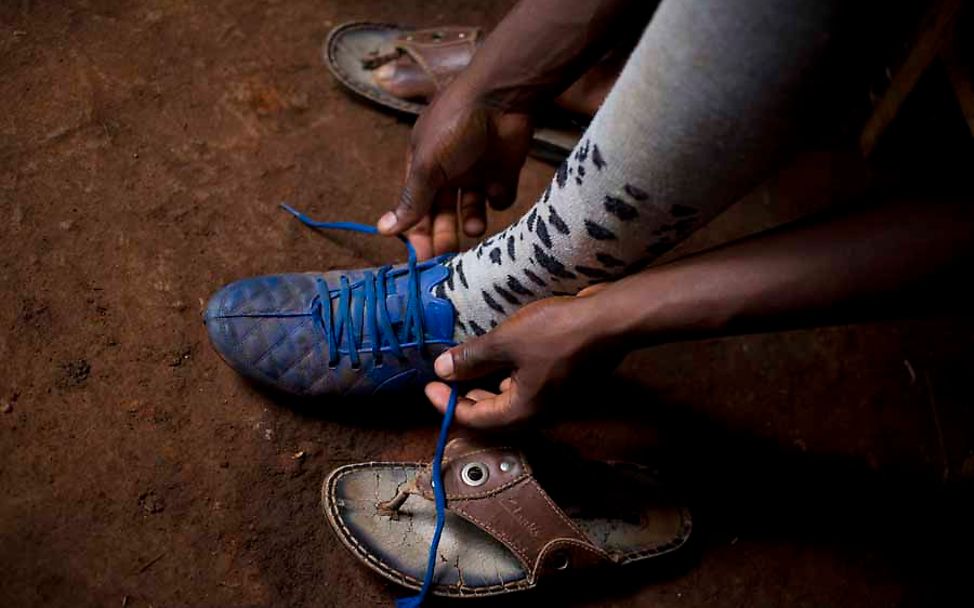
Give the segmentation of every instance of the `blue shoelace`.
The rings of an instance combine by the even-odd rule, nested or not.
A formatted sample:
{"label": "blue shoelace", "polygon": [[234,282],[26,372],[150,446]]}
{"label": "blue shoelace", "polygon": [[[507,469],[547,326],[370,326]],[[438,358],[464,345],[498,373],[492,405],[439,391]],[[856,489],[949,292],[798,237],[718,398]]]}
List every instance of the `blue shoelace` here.
{"label": "blue shoelace", "polygon": [[[416,251],[404,236],[398,235],[408,250],[407,275],[407,301],[400,337],[395,334],[386,305],[386,280],[391,267],[382,267],[375,273],[367,271],[362,282],[363,294],[354,317],[352,307],[352,283],[344,276],[340,277],[338,314],[334,314],[331,305],[331,291],[326,281],[320,277],[316,283],[318,297],[315,307],[328,342],[329,352],[329,366],[336,366],[342,353],[348,354],[356,368],[360,362],[356,337],[363,338],[367,330],[371,340],[372,356],[381,361],[383,342],[396,356],[402,356],[402,347],[415,345],[421,348],[426,344]],[[422,587],[417,595],[396,600],[396,608],[417,608],[421,606],[431,587],[436,564],[437,551],[445,521],[446,500],[442,480],[442,460],[458,396],[458,390],[454,384],[443,419],[434,454],[432,470],[432,483],[435,500],[436,521]],[[318,229],[334,229],[378,235],[377,229],[372,226],[350,222],[322,222],[313,220],[286,204],[281,204],[283,208],[307,226]],[[343,337],[346,343],[345,351],[340,348]],[[362,320],[356,328],[355,316]],[[410,333],[415,336],[415,342],[410,342]]]}

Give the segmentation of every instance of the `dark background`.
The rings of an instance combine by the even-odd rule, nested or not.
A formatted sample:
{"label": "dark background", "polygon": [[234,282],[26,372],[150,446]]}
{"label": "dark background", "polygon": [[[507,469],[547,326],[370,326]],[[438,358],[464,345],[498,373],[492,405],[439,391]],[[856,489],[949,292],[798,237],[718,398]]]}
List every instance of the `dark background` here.
{"label": "dark background", "polygon": [[[318,60],[320,45],[331,27],[349,19],[491,25],[509,2],[148,1],[22,2],[0,5],[0,606],[373,606],[403,594],[355,562],[329,530],[318,504],[320,482],[329,470],[344,463],[380,459],[424,460],[432,453],[437,419],[420,399],[351,403],[335,400],[299,406],[244,384],[210,349],[199,315],[208,296],[225,283],[247,275],[377,265],[402,256],[399,244],[352,235],[315,235],[275,207],[284,198],[322,219],[373,222],[397,195],[409,126],[348,97]],[[967,316],[878,323],[666,346],[634,354],[608,392],[579,399],[546,434],[594,456],[660,461],[697,506],[696,543],[678,559],[495,603],[604,606],[971,606],[974,413],[972,318]],[[886,143],[886,167],[867,166],[837,146],[817,144],[680,248],[674,255],[760,230],[849,199],[892,174],[930,185],[952,154],[937,142],[970,139],[935,70],[912,97]],[[545,187],[553,168],[532,159],[524,171],[517,208],[492,218],[492,232],[522,212]]]}

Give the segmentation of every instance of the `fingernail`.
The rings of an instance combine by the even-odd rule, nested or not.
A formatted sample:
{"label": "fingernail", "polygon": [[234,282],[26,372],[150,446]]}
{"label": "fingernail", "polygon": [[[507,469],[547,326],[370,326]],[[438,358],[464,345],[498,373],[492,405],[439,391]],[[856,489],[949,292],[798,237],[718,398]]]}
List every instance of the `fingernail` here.
{"label": "fingernail", "polygon": [[397,216],[392,212],[387,212],[379,219],[377,227],[382,232],[390,232],[395,226],[397,222]]}
{"label": "fingernail", "polygon": [[434,362],[434,369],[438,376],[445,378],[449,378],[454,373],[454,366],[452,354],[448,351],[440,355]]}
{"label": "fingernail", "polygon": [[484,232],[485,228],[484,222],[482,220],[475,218],[470,218],[465,222],[464,227],[465,233],[469,236],[478,236]]}

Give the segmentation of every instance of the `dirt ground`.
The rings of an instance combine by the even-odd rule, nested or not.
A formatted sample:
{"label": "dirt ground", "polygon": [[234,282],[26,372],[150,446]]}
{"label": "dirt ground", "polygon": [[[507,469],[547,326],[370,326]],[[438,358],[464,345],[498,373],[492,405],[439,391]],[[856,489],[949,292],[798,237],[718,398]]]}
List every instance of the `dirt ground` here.
{"label": "dirt ground", "polygon": [[[395,196],[410,127],[346,96],[319,63],[319,47],[331,26],[351,19],[491,24],[503,14],[507,1],[379,2],[109,0],[0,4],[0,358],[0,606],[384,606],[403,593],[353,561],[328,528],[318,506],[319,486],[326,473],[340,464],[377,459],[428,459],[438,420],[418,398],[355,404],[329,401],[299,406],[242,382],[210,349],[199,314],[208,296],[228,281],[254,274],[376,265],[401,256],[398,244],[348,235],[315,235],[276,208],[285,199],[321,218],[372,222]],[[677,559],[602,578],[588,578],[492,605],[653,606],[970,606],[974,421],[972,374],[974,323],[969,316],[867,324],[661,347],[632,355],[597,409],[582,401],[544,434],[592,455],[660,462],[697,507],[694,546]],[[684,245],[684,252],[799,217],[863,187],[863,171],[841,154],[812,149]],[[518,207],[491,220],[499,230],[544,188],[553,168],[532,159],[524,172]]]}

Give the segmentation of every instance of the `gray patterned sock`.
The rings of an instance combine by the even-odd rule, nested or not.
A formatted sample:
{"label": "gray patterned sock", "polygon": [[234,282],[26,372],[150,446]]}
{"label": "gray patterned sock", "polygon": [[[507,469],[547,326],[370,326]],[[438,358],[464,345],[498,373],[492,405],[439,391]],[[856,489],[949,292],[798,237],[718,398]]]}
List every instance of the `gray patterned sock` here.
{"label": "gray patterned sock", "polygon": [[457,312],[456,340],[485,333],[524,304],[552,295],[573,294],[593,283],[614,279],[644,267],[748,191],[772,169],[782,148],[792,139],[789,127],[797,118],[796,100],[806,96],[802,72],[822,62],[821,31],[827,31],[833,3],[810,0],[702,0],[682,1],[664,0],[599,112],[566,162],[560,166],[548,188],[528,213],[505,230],[447,262],[453,273],[438,294],[452,301]]}

